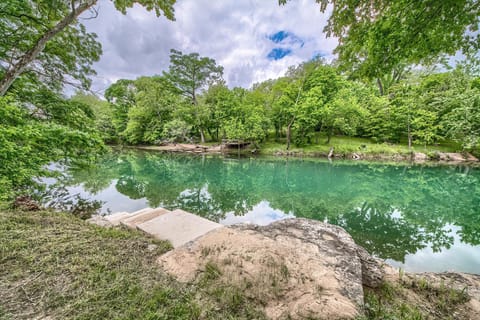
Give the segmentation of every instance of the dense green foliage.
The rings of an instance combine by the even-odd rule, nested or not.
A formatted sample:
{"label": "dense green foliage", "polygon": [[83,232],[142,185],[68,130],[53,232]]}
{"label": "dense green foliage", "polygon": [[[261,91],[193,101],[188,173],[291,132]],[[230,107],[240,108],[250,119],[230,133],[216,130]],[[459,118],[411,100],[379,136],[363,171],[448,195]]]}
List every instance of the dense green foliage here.
{"label": "dense green foliage", "polygon": [[[342,69],[361,78],[376,79],[381,91],[392,82],[398,81],[405,67],[412,65],[428,65],[439,61],[443,58],[454,55],[459,51],[471,58],[475,58],[479,48],[479,38],[478,27],[480,20],[480,4],[475,0],[452,0],[432,1],[398,0],[394,1],[386,0],[316,0],[320,5],[322,12],[332,10],[327,25],[324,30],[328,36],[334,36],[338,38],[340,44],[335,48]],[[284,4],[289,0],[279,0],[279,4]]]}
{"label": "dense green foliage", "polygon": [[[101,45],[97,42],[95,33],[87,33],[85,26],[78,21],[79,16],[90,10],[90,17],[95,17],[98,13],[94,7],[98,0],[37,0],[31,1],[13,0],[0,3],[0,32],[2,36],[0,43],[0,96],[4,95],[18,77],[27,74],[39,77],[52,88],[59,89],[65,83],[75,82],[87,89],[90,82],[88,76],[96,73],[91,67],[93,62],[98,61],[101,53]],[[136,4],[142,5],[149,11],[153,10],[158,17],[163,13],[167,18],[173,20],[173,5],[176,0],[112,0],[117,10],[126,13],[126,9]]]}
{"label": "dense green foliage", "polygon": [[[328,144],[333,135],[369,138],[378,143],[398,143],[407,141],[409,148],[413,145],[427,146],[450,140],[458,141],[464,150],[476,150],[480,135],[478,124],[480,90],[476,84],[478,80],[467,68],[460,66],[453,70],[438,73],[425,71],[407,72],[388,88],[388,95],[380,95],[374,82],[362,82],[347,78],[336,66],[327,64],[321,60],[315,60],[291,67],[284,77],[256,84],[250,89],[237,88],[229,89],[218,77],[220,68],[213,61],[190,54],[186,55],[174,50],[171,69],[164,76],[142,77],[135,80],[121,80],[111,86],[105,93],[111,106],[103,105],[102,112],[110,111],[111,125],[105,126],[116,130],[107,134],[118,137],[122,142],[133,144],[155,144],[165,141],[206,140],[219,142],[223,139],[240,140],[260,143],[272,138],[276,141],[283,141],[289,150],[291,142],[298,146],[325,143],[317,138],[324,135]],[[193,84],[181,69],[192,70],[178,61],[207,61],[212,64],[205,73],[213,77],[210,83]]]}
{"label": "dense green foliage", "polygon": [[38,91],[33,98],[32,105],[26,106],[12,97],[0,97],[0,201],[11,199],[14,195],[14,191],[21,191],[34,186],[32,178],[42,175],[50,175],[53,173],[45,166],[53,162],[67,161],[67,159],[88,160],[104,148],[101,138],[95,129],[93,112],[86,104],[64,99],[49,91]]}
{"label": "dense green foliage", "polygon": [[[23,192],[37,184],[35,178],[40,176],[51,175],[52,171],[47,168],[49,164],[90,159],[103,150],[103,141],[116,141],[114,125],[108,103],[103,104],[94,97],[80,93],[73,99],[68,99],[60,94],[65,84],[88,88],[90,83],[89,76],[95,73],[91,66],[93,62],[98,61],[101,53],[101,46],[96,40],[96,35],[87,32],[85,27],[79,22],[78,17],[90,10],[91,17],[96,16],[97,12],[94,7],[96,0],[61,0],[57,1],[43,0],[25,1],[13,0],[0,3],[0,32],[2,36],[0,40],[0,202],[12,199],[17,192]],[[137,1],[112,0],[116,8],[123,13],[136,3],[154,11],[158,17],[163,13],[168,19],[173,19],[173,8],[174,0],[143,0]]]}

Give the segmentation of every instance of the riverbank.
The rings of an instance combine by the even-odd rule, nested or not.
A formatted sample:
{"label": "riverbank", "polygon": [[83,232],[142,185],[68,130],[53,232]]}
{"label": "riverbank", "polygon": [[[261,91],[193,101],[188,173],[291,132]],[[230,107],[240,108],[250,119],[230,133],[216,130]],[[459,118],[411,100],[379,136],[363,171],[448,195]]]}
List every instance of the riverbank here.
{"label": "riverbank", "polygon": [[478,158],[467,152],[457,152],[453,145],[432,146],[408,149],[408,147],[402,145],[374,144],[367,142],[367,139],[355,139],[349,138],[348,143],[343,139],[333,138],[330,144],[320,144],[308,146],[303,148],[293,147],[288,150],[284,144],[268,142],[263,144],[258,148],[250,145],[244,148],[227,148],[218,144],[188,144],[184,143],[174,144],[168,144],[160,146],[126,146],[129,148],[151,151],[202,154],[260,155],[267,156],[272,156],[308,158],[324,158],[357,160],[380,161],[406,162],[423,163],[427,162],[438,163],[448,163],[452,164],[461,163],[479,163]]}
{"label": "riverbank", "polygon": [[[289,296],[282,289],[284,278],[294,281],[294,269],[283,268],[267,261],[268,270],[278,275],[276,282],[253,283],[244,287],[225,282],[225,276],[239,274],[239,270],[233,270],[240,258],[211,262],[196,275],[195,281],[185,282],[176,280],[160,267],[157,258],[171,249],[169,243],[151,239],[140,233],[122,229],[96,227],[70,215],[48,212],[1,211],[0,216],[0,319],[30,319],[34,318],[65,319],[227,319],[266,319],[265,306],[265,297],[253,293],[270,292],[269,299],[277,300]],[[383,319],[387,318],[406,319],[475,319],[478,305],[478,291],[463,289],[478,286],[478,277],[458,274],[407,274],[390,269],[382,284],[374,289],[364,287],[365,296],[364,315],[358,315],[355,319]],[[213,261],[222,251],[199,250],[205,261]],[[323,288],[317,288],[320,303]],[[255,260],[245,255],[246,262]],[[300,281],[296,286],[303,287]]]}

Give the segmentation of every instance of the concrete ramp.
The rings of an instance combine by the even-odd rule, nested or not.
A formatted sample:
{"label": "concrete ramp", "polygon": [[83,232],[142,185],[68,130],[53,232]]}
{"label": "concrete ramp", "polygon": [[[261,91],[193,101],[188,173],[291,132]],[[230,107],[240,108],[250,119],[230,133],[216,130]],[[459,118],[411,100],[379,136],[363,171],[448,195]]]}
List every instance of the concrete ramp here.
{"label": "concrete ramp", "polygon": [[201,236],[215,229],[223,227],[222,225],[190,213],[189,213],[179,209],[173,211],[164,213],[154,218],[137,225],[138,229],[159,239],[164,240],[169,240],[172,244],[174,248],[176,248]]}
{"label": "concrete ramp", "polygon": [[143,209],[135,212],[129,216],[121,220],[120,223],[121,224],[129,228],[134,229],[135,229],[137,225],[149,220],[163,213],[168,212],[168,210],[161,208],[151,209],[153,208],[145,208]]}
{"label": "concrete ramp", "polygon": [[131,216],[131,213],[125,212],[118,212],[113,214],[105,216],[104,219],[105,220],[109,223],[114,226],[118,226],[119,225],[121,220],[127,218]]}

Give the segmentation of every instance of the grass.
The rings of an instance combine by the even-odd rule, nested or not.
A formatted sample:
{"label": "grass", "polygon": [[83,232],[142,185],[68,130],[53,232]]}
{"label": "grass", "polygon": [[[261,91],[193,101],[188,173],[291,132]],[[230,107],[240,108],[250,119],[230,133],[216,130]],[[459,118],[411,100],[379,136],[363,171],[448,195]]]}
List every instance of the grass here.
{"label": "grass", "polygon": [[[437,152],[456,152],[462,150],[459,146],[452,142],[444,142],[437,145],[426,146],[420,145],[413,145],[410,151],[405,140],[398,144],[379,143],[367,138],[361,138],[341,136],[336,136],[332,137],[330,143],[326,144],[326,137],[320,135],[318,138],[319,143],[315,144],[307,145],[300,147],[291,144],[290,152],[295,153],[301,153],[307,155],[327,155],[331,147],[335,147],[335,154],[345,154],[358,153],[376,155],[396,155],[394,154],[406,155],[413,151],[418,152],[422,152],[427,154]],[[274,154],[278,152],[286,153],[286,142],[284,138],[277,142],[269,140],[261,145],[261,154]]]}
{"label": "grass", "polygon": [[402,280],[398,283],[384,283],[379,289],[365,289],[365,316],[360,317],[358,320],[388,319],[405,319],[412,320],[435,319],[457,319],[459,315],[458,312],[461,305],[467,302],[469,298],[465,291],[453,289],[445,285],[433,286],[424,279],[420,278],[409,281]]}
{"label": "grass", "polygon": [[[260,307],[246,300],[241,291],[226,287],[216,287],[214,279],[201,284],[180,284],[161,271],[156,262],[157,257],[171,248],[169,243],[156,241],[140,233],[119,229],[107,229],[91,225],[70,215],[47,212],[26,212],[0,211],[0,319],[27,319],[47,317],[54,319],[250,319],[253,313],[261,319]],[[210,275],[215,279],[215,267],[211,266]],[[212,298],[211,293],[219,291],[217,297]]]}

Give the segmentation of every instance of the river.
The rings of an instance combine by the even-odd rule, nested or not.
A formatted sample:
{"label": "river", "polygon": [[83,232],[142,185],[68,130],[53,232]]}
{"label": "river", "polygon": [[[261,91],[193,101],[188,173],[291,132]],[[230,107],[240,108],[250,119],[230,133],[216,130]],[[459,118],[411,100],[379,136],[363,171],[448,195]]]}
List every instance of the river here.
{"label": "river", "polygon": [[78,193],[89,198],[103,201],[103,212],[134,211],[147,207],[180,208],[226,225],[241,222],[264,224],[290,217],[303,217],[328,222],[342,227],[350,233],[356,242],[364,247],[372,254],[408,271],[458,271],[480,274],[480,169],[464,165],[452,166],[373,163],[349,161],[330,161],[320,159],[246,158],[235,159],[213,156],[169,154],[153,152],[128,151],[109,154],[89,168],[68,167],[62,180],[71,194]]}

